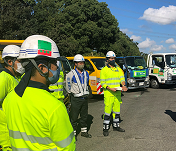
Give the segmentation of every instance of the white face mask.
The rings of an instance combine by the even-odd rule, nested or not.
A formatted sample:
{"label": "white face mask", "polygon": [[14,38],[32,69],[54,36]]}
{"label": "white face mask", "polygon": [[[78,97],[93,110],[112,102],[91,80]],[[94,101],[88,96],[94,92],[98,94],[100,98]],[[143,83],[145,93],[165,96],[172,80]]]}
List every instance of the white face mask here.
{"label": "white face mask", "polygon": [[84,64],[80,64],[82,65],[78,65],[77,67],[79,70],[83,70],[84,68]]}
{"label": "white face mask", "polygon": [[21,75],[24,74],[25,70],[26,69],[22,67],[21,63],[17,63],[17,67],[16,72],[20,73]]}

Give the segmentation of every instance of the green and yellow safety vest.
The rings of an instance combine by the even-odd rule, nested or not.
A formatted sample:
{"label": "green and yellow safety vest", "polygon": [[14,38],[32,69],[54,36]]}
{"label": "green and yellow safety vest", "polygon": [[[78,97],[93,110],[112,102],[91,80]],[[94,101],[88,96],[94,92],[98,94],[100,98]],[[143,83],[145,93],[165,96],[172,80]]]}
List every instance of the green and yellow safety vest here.
{"label": "green and yellow safety vest", "polygon": [[1,106],[3,101],[7,94],[15,88],[19,82],[18,81],[12,74],[9,70],[6,69],[0,73],[0,108]]}
{"label": "green and yellow safety vest", "polygon": [[3,101],[7,95],[9,93],[17,86],[18,82],[17,78],[13,76],[13,75],[9,70],[5,68],[0,74],[0,145],[2,145],[4,151],[5,149],[5,147],[9,147],[11,146],[9,137],[9,133],[7,128],[6,117],[4,111],[2,110],[1,109]]}
{"label": "green and yellow safety vest", "polygon": [[3,105],[3,109],[5,112],[7,120],[12,148],[12,150],[17,151],[52,151],[63,150],[74,151],[76,146],[75,143],[75,139],[72,126],[69,119],[65,105],[59,101],[53,96],[48,92],[48,88],[43,84],[38,82],[33,81],[29,81],[29,85],[25,90],[22,97],[19,97],[14,90],[8,94],[4,101]]}
{"label": "green and yellow safety vest", "polygon": [[63,71],[60,71],[60,75],[59,79],[55,84],[51,84],[49,87],[50,91],[53,91],[51,94],[57,98],[57,99],[62,100],[64,99],[63,88],[64,76]]}
{"label": "green and yellow safety vest", "polygon": [[111,88],[121,87],[120,86],[120,85],[124,80],[125,82],[124,74],[121,68],[117,67],[119,66],[113,67],[113,68],[107,65],[108,66],[106,66],[101,70],[100,75],[100,83],[103,88],[104,92],[104,95],[107,96],[121,95],[121,91],[117,91],[115,92],[111,91],[108,89],[106,89],[107,86]]}

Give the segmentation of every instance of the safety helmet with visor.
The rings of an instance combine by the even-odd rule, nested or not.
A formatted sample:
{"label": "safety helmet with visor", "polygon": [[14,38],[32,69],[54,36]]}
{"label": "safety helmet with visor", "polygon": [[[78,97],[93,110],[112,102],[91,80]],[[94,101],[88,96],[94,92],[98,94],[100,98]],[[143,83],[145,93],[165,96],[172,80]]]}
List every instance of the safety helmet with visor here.
{"label": "safety helmet with visor", "polygon": [[[52,83],[52,84],[57,82],[59,78],[60,71],[59,67],[56,71],[50,70],[51,62],[55,61],[57,64],[57,60],[60,56],[59,51],[56,44],[53,40],[48,37],[41,35],[33,35],[31,36],[30,36],[22,43],[21,48],[19,55],[19,59],[29,59],[35,67],[36,67],[40,74],[46,78],[48,82]],[[38,66],[35,60],[48,60],[48,65],[47,67],[44,63],[43,65],[49,69],[48,73],[43,73]],[[49,77],[49,71],[52,72],[53,76],[51,77]]]}
{"label": "safety helmet with visor", "polygon": [[76,62],[84,62],[85,61],[84,57],[80,54],[76,54],[78,55],[75,55],[73,61]]}
{"label": "safety helmet with visor", "polygon": [[114,57],[116,57],[115,53],[112,51],[108,51],[106,55],[107,58]]}
{"label": "safety helmet with visor", "polygon": [[[35,67],[37,69],[41,76],[45,77],[47,82],[46,85],[49,86],[49,84],[53,84],[57,82],[59,80],[60,70],[58,67],[56,71],[49,69],[51,68],[51,64],[55,64],[57,67],[57,60],[60,56],[59,51],[55,42],[51,39],[50,38],[43,35],[33,35],[28,37],[27,37],[22,44],[20,50],[18,59],[21,59],[23,67],[25,67],[25,74],[18,85],[15,89],[15,90],[18,95],[22,97],[23,93],[27,86],[31,76],[32,70]],[[48,72],[44,73],[43,72],[38,66],[40,64],[41,64],[48,69]],[[49,71],[54,75],[51,77],[49,77]]]}
{"label": "safety helmet with visor", "polygon": [[4,59],[6,57],[12,57],[17,58],[19,55],[20,47],[15,45],[8,45],[5,47],[4,48],[2,52],[2,59]]}
{"label": "safety helmet with visor", "polygon": [[116,56],[114,52],[112,51],[108,51],[106,55],[107,60],[108,64],[112,65],[110,66],[115,66],[115,58]]}
{"label": "safety helmet with visor", "polygon": [[[19,72],[17,73],[22,74],[26,71],[25,70],[22,66],[20,62],[16,62],[16,64],[17,68],[15,70],[14,64],[15,66],[15,61],[16,61],[18,56],[19,56],[20,47],[15,45],[8,45],[3,49],[2,53],[2,57],[6,65],[11,67],[13,69],[14,73]],[[9,65],[8,61],[10,57],[11,61],[12,59],[12,65]]]}
{"label": "safety helmet with visor", "polygon": [[84,68],[84,64],[85,60],[83,56],[79,54],[78,54],[76,55],[75,55],[73,60],[77,69],[79,69],[81,72]]}
{"label": "safety helmet with visor", "polygon": [[32,35],[25,39],[26,40],[22,43],[21,48],[19,54],[19,59],[27,59],[41,57],[55,58],[56,59],[61,56],[60,55],[56,44],[54,41],[47,37],[42,35]]}

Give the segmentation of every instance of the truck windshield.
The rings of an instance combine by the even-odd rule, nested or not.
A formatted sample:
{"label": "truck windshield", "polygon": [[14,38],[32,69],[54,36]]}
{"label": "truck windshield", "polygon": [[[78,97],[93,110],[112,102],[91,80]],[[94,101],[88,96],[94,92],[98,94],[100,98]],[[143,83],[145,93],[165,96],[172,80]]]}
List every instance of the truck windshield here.
{"label": "truck windshield", "polygon": [[65,74],[66,74],[71,71],[72,68],[71,67],[69,62],[66,58],[62,56],[61,58],[63,59],[59,60],[59,64],[58,65],[60,68],[64,73]]}
{"label": "truck windshield", "polygon": [[[96,59],[91,59],[91,60],[94,64],[98,70],[100,70],[104,67],[106,66],[107,62],[106,63],[106,58],[98,58]],[[116,66],[121,67],[119,65],[115,63]]]}
{"label": "truck windshield", "polygon": [[175,68],[176,66],[176,54],[172,54],[174,55],[168,55],[164,56],[166,57],[166,62],[167,66],[172,67],[170,68]]}
{"label": "truck windshield", "polygon": [[125,60],[128,67],[128,68],[133,69],[140,69],[147,68],[146,62],[145,61],[143,57],[137,57],[133,56],[135,57],[126,57]]}
{"label": "truck windshield", "polygon": [[97,68],[99,70],[101,70],[104,66],[105,68],[106,58],[98,58],[96,59],[91,59],[91,60]]}

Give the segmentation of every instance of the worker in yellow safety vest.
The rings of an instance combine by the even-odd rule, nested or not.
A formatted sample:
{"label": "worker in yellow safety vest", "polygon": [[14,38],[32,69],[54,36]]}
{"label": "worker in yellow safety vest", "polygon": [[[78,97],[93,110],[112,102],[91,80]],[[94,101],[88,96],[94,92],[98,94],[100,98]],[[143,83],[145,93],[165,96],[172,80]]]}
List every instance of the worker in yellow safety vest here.
{"label": "worker in yellow safety vest", "polygon": [[52,95],[56,97],[58,100],[63,102],[64,97],[65,97],[63,93],[63,89],[64,75],[62,70],[60,70],[60,74],[59,79],[55,84],[50,84],[49,89],[50,90]]}
{"label": "worker in yellow safety vest", "polygon": [[17,57],[19,56],[20,47],[19,47],[15,45],[9,45],[5,47],[2,52],[2,57],[4,61],[5,66],[4,70],[0,73],[0,111],[0,145],[2,146],[2,150],[5,151],[11,151],[11,147],[10,143],[9,134],[7,127],[6,118],[4,113],[2,109],[2,104],[5,98],[9,92],[13,90],[18,83],[18,77],[22,74],[24,73],[24,69],[21,64],[19,59],[18,61]]}
{"label": "worker in yellow safety vest", "polygon": [[[65,91],[64,90],[64,84],[63,86],[64,82],[64,74],[62,70],[60,70],[60,74],[59,79],[55,84],[50,84],[49,89],[50,90],[52,95],[54,96],[60,101],[64,103],[67,109],[68,115],[70,112],[70,105],[71,107],[70,99],[67,92]],[[58,60],[57,62],[59,62]]]}
{"label": "worker in yellow safety vest", "polygon": [[104,102],[105,106],[104,111],[105,112],[104,115],[103,120],[104,118],[103,125],[103,135],[108,137],[109,133],[108,131],[110,127],[110,115],[112,111],[113,121],[113,130],[116,131],[125,132],[125,130],[119,127],[120,119],[120,104],[122,103],[121,98],[121,91],[117,90],[120,89],[120,84],[122,85],[122,89],[123,91],[127,91],[127,89],[125,85],[125,80],[123,71],[115,64],[115,58],[116,56],[114,52],[113,51],[109,51],[106,55],[107,61],[107,65],[101,70],[100,75],[100,81],[102,88],[103,86],[104,94]]}
{"label": "worker in yellow safety vest", "polygon": [[24,69],[21,64],[19,59],[18,61],[17,57],[19,56],[20,47],[15,45],[9,45],[4,48],[2,53],[2,57],[4,61],[5,66],[4,70],[0,73],[0,111],[0,145],[2,146],[2,150],[5,151],[11,151],[11,146],[9,137],[9,133],[7,127],[6,118],[4,113],[2,109],[2,104],[5,98],[9,92],[13,90],[18,83],[18,77],[19,75],[24,73]]}
{"label": "worker in yellow safety vest", "polygon": [[9,93],[5,99],[3,105],[3,109],[6,115],[7,123],[9,131],[10,139],[12,150],[17,151],[54,151],[61,150],[74,151],[76,147],[75,143],[75,139],[73,129],[69,119],[65,105],[61,102],[56,99],[50,92],[48,88],[49,84],[53,84],[57,82],[59,78],[60,69],[57,66],[57,59],[60,55],[57,47],[54,41],[47,37],[42,35],[33,35],[26,38],[24,42],[22,43],[19,55],[19,59],[22,59],[22,64],[25,69],[25,74],[19,83],[14,90]]}

